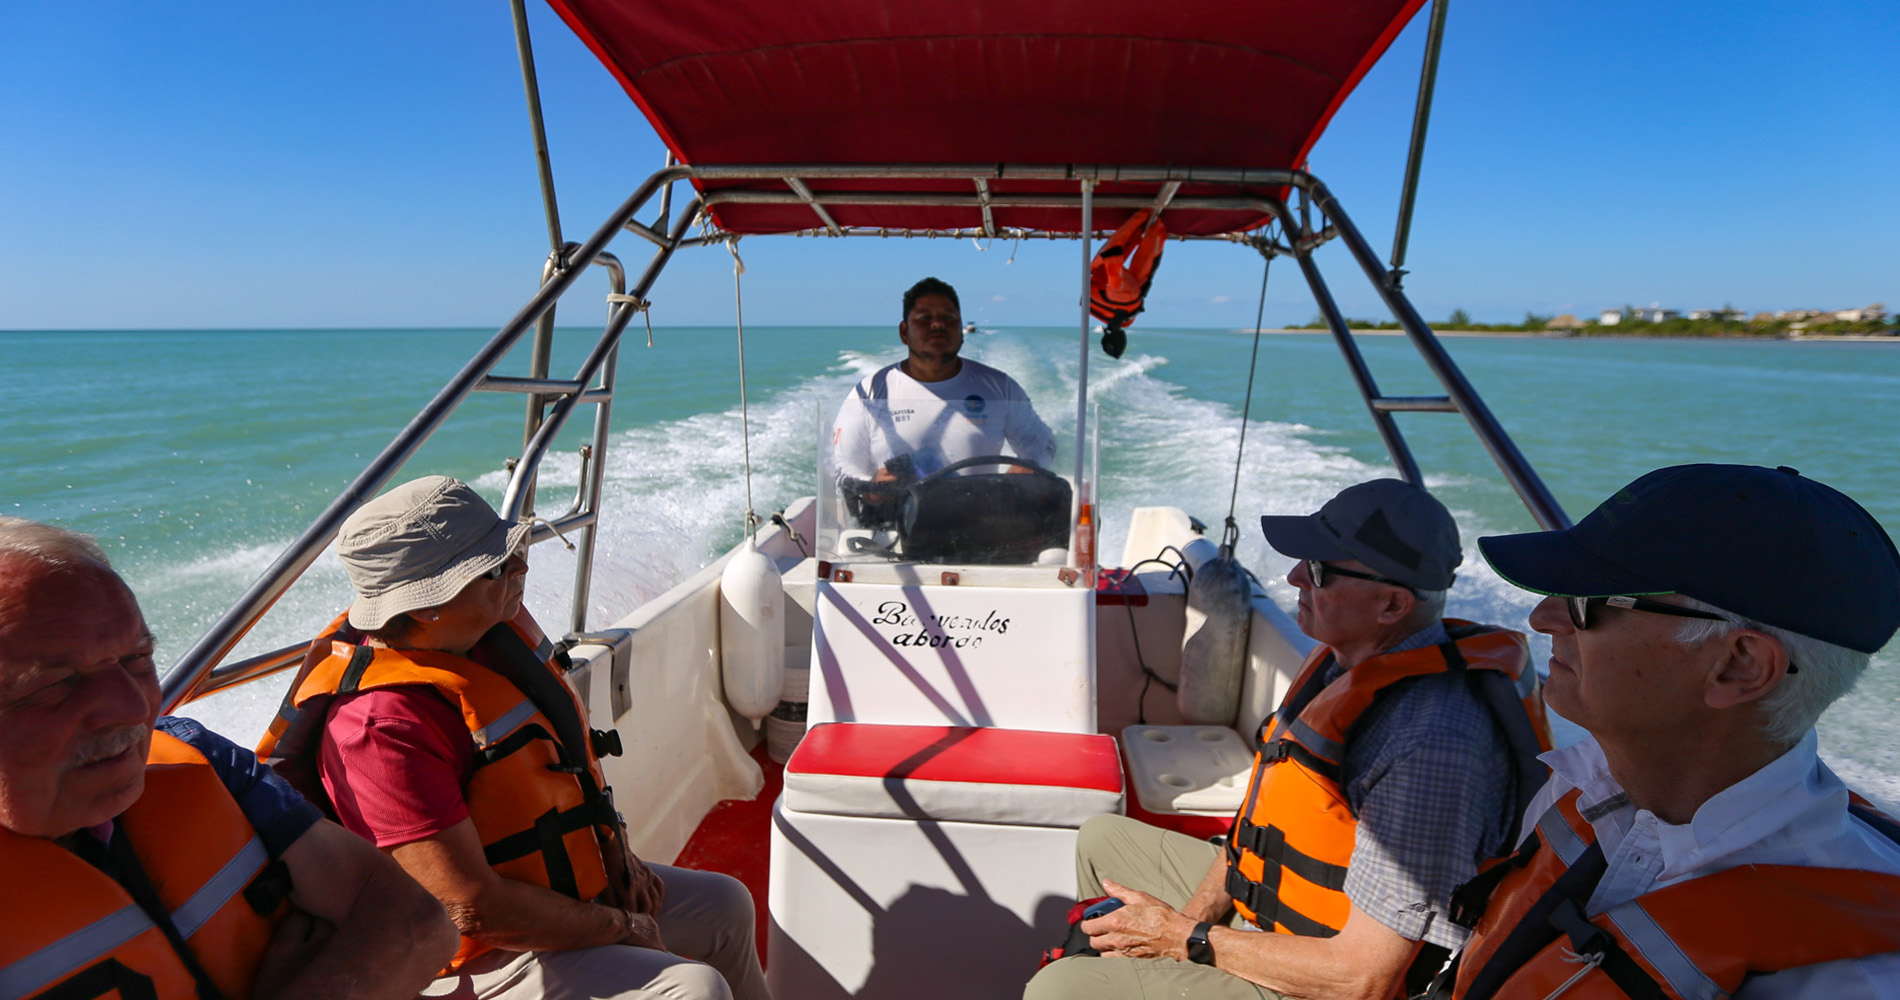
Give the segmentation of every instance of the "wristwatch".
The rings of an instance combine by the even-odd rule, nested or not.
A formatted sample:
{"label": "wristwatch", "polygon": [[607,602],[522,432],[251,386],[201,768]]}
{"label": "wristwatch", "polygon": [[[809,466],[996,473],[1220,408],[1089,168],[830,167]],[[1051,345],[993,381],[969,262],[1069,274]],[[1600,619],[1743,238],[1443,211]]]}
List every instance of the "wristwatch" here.
{"label": "wristwatch", "polygon": [[1215,955],[1208,938],[1212,923],[1203,921],[1197,924],[1186,939],[1186,950],[1189,960],[1197,964],[1212,966],[1215,964]]}

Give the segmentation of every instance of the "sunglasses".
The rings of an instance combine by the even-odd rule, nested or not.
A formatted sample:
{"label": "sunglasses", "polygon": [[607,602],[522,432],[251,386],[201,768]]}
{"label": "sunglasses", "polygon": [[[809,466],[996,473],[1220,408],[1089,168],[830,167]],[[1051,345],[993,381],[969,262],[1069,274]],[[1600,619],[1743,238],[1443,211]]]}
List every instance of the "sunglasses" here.
{"label": "sunglasses", "polygon": [[[1589,597],[1563,596],[1571,622],[1577,631],[1584,631],[1592,626],[1590,610],[1593,605],[1605,605],[1622,609],[1691,618],[1727,621],[1723,616],[1713,613],[1631,596]],[[1790,661],[1786,673],[1798,673],[1798,667]]]}
{"label": "sunglasses", "polygon": [[1304,563],[1315,588],[1323,588],[1330,577],[1346,577],[1393,585],[1412,591],[1413,589],[1410,585],[1379,575],[1336,567],[1316,559],[1304,559]]}
{"label": "sunglasses", "polygon": [[508,557],[482,574],[480,578],[491,581],[500,579],[505,575],[510,564],[518,553],[511,553]]}
{"label": "sunglasses", "polygon": [[1637,597],[1625,596],[1594,597],[1565,596],[1564,600],[1573,626],[1579,631],[1588,630],[1592,623],[1590,610],[1594,606],[1606,605],[1622,609],[1692,618],[1715,620],[1725,620],[1721,615]]}

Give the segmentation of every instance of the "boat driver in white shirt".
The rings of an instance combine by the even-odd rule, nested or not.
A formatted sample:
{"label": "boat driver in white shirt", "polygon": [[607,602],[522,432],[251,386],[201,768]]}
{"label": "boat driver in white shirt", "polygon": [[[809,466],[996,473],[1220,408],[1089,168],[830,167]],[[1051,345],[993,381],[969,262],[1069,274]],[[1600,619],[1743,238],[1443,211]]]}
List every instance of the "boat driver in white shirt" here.
{"label": "boat driver in white shirt", "polygon": [[1696,464],[1662,469],[1635,480],[1571,529],[1480,539],[1485,559],[1511,583],[1544,595],[1529,624],[1552,637],[1548,707],[1589,731],[1586,740],[1544,755],[1554,776],[1527,810],[1525,842],[1512,862],[1474,880],[1455,899],[1478,928],[1432,995],[1459,998],[1650,996],[1853,999],[1900,994],[1900,828],[1860,802],[1818,756],[1814,723],[1827,706],[1847,692],[1900,625],[1900,557],[1882,527],[1852,499],[1789,468]]}
{"label": "boat driver in white shirt", "polygon": [[907,357],[864,378],[846,397],[835,422],[832,437],[832,468],[838,482],[859,481],[904,483],[928,476],[960,460],[1004,453],[1005,443],[1014,455],[1043,467],[1055,458],[1055,437],[1035,412],[1021,386],[1005,372],[958,356],[965,340],[959,301],[954,287],[932,276],[913,285],[903,296],[904,317],[897,330],[908,351]]}

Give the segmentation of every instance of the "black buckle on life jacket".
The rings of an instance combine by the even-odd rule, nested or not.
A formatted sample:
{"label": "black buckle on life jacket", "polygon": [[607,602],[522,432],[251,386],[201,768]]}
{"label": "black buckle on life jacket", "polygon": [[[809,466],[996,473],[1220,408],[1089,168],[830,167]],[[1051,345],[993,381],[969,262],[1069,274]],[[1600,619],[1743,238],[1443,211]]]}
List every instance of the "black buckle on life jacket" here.
{"label": "black buckle on life jacket", "polygon": [[590,732],[590,740],[596,758],[619,757],[623,755],[623,746],[620,734],[616,731],[605,731],[593,728]]}
{"label": "black buckle on life jacket", "polygon": [[1262,766],[1272,766],[1291,759],[1318,775],[1336,784],[1343,784],[1343,768],[1341,764],[1327,759],[1295,740],[1282,735],[1261,749]]}
{"label": "black buckle on life jacket", "polygon": [[[1277,895],[1265,886],[1248,880],[1237,868],[1230,866],[1226,878],[1225,889],[1230,896],[1256,915],[1257,921],[1264,931],[1272,928],[1273,914],[1263,911],[1277,909]],[[1271,906],[1263,904],[1260,898],[1264,895]]]}
{"label": "black buckle on life jacket", "polygon": [[595,811],[595,824],[614,830],[618,830],[624,827],[624,818],[616,807],[612,787],[603,789],[593,797],[593,807]]}
{"label": "black buckle on life jacket", "polygon": [[1454,889],[1447,912],[1453,922],[1467,929],[1475,928],[1485,913],[1490,899],[1503,879],[1511,872],[1528,864],[1541,847],[1541,835],[1534,829],[1513,854],[1482,870],[1471,879]]}
{"label": "black buckle on life jacket", "polygon": [[1231,839],[1232,845],[1239,850],[1250,851],[1257,856],[1268,857],[1269,828],[1254,824],[1251,820],[1243,818],[1239,821]]}
{"label": "black buckle on life jacket", "polygon": [[1600,956],[1609,948],[1617,947],[1603,929],[1589,922],[1574,899],[1565,899],[1556,906],[1549,918],[1551,925],[1570,939],[1572,950],[1579,955]]}

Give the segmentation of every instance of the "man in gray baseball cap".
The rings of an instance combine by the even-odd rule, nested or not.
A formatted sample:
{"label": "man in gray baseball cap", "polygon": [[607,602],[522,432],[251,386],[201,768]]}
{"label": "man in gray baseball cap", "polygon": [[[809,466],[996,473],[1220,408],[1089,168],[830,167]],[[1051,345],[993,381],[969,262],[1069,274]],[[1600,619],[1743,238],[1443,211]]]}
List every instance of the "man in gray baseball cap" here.
{"label": "man in gray baseball cap", "polygon": [[1078,845],[1079,894],[1109,893],[1126,905],[1081,924],[1092,948],[1133,961],[1066,958],[1047,967],[1032,981],[1026,997],[1138,997],[1168,993],[1251,1000],[1276,994],[1321,998],[1408,995],[1424,985],[1466,933],[1447,917],[1453,889],[1475,875],[1477,861],[1511,845],[1518,813],[1540,785],[1546,772],[1535,756],[1549,744],[1522,633],[1440,617],[1462,553],[1457,527],[1446,508],[1421,487],[1388,478],[1351,486],[1312,514],[1263,516],[1262,529],[1273,548],[1298,560],[1286,578],[1299,591],[1298,625],[1318,643],[1282,704],[1261,730],[1248,794],[1224,849],[1114,815],[1092,819],[1081,830]]}

